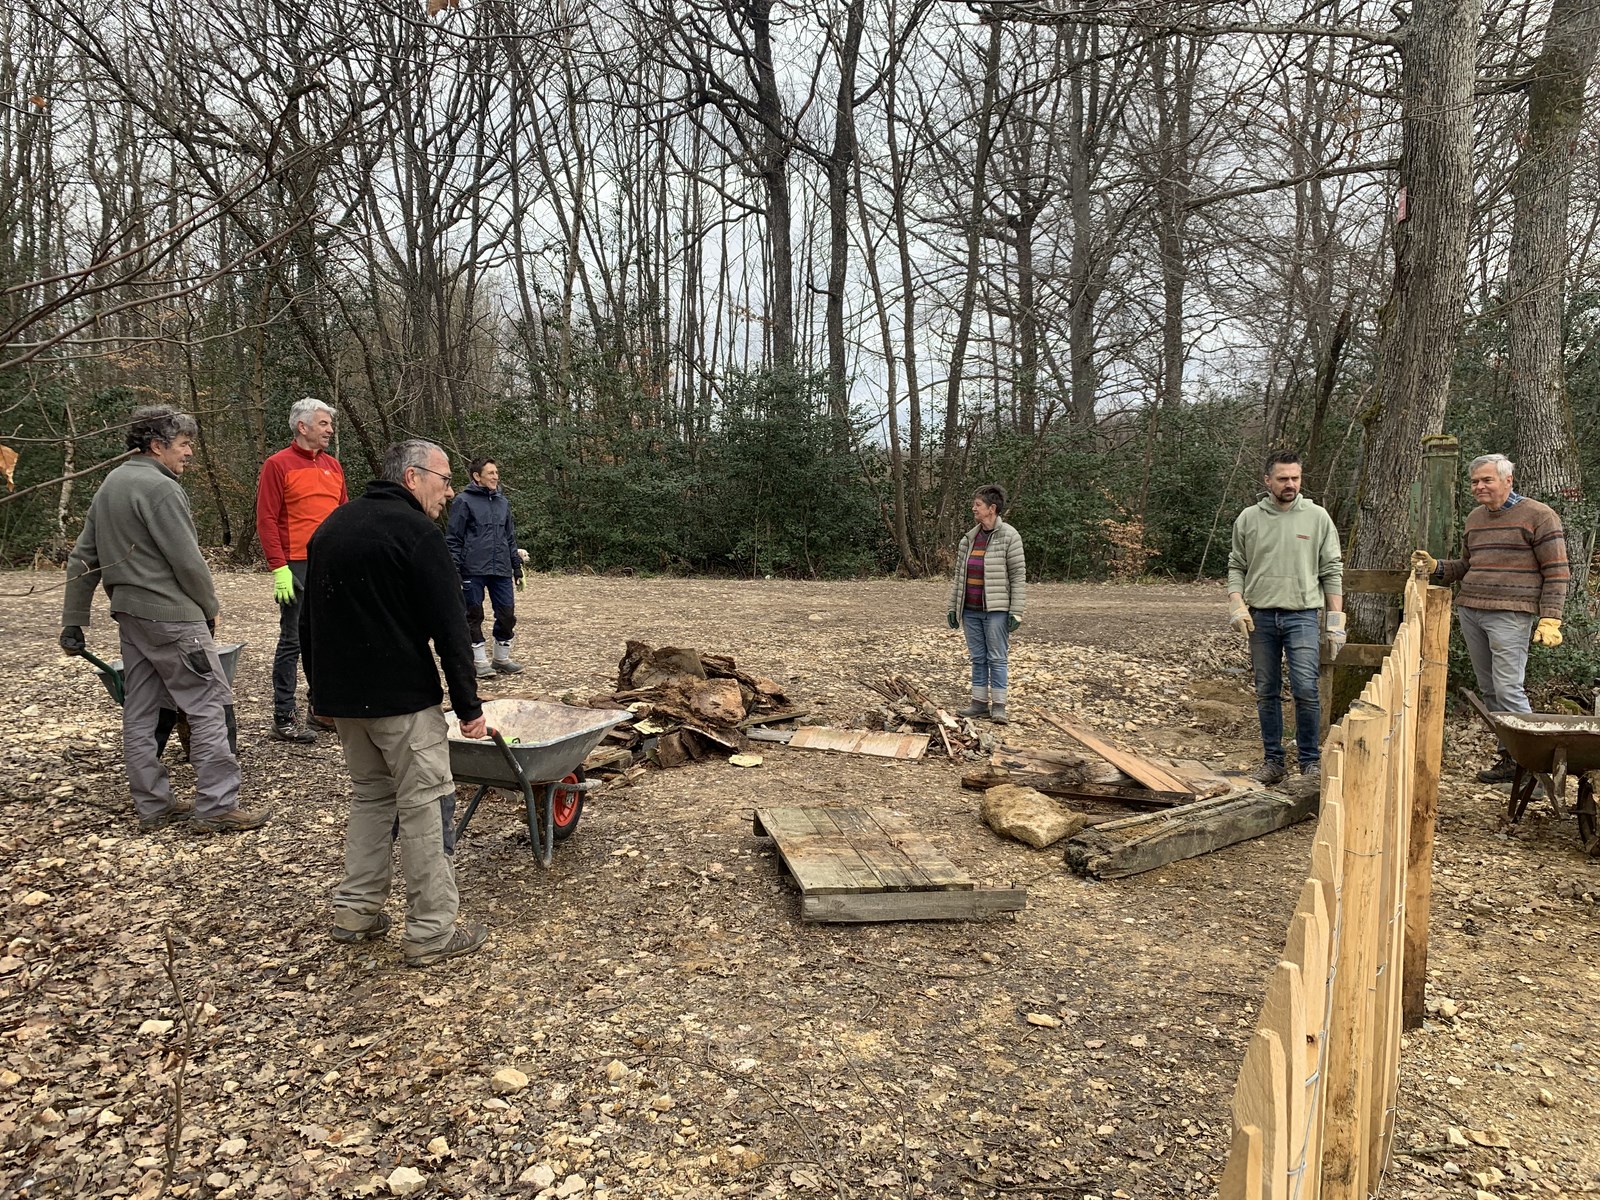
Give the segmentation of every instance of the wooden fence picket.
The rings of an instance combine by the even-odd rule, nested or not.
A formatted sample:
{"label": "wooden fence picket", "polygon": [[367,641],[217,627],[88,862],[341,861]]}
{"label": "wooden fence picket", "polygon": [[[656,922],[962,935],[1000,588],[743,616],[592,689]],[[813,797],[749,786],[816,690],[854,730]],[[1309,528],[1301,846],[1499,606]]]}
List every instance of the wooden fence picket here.
{"label": "wooden fence picket", "polygon": [[1331,729],[1323,747],[1320,813],[1308,872],[1241,1069],[1233,1100],[1234,1133],[1219,1189],[1222,1200],[1367,1200],[1376,1194],[1392,1149],[1403,1009],[1420,984],[1403,976],[1412,957],[1426,961],[1415,922],[1408,931],[1408,902],[1427,893],[1410,876],[1428,867],[1410,845],[1420,829],[1431,847],[1432,809],[1420,816],[1412,806],[1434,804],[1438,765],[1418,763],[1418,755],[1438,756],[1441,739],[1439,646],[1445,633],[1430,626],[1434,613],[1450,614],[1413,578],[1406,587],[1406,612],[1385,660],[1342,720]]}

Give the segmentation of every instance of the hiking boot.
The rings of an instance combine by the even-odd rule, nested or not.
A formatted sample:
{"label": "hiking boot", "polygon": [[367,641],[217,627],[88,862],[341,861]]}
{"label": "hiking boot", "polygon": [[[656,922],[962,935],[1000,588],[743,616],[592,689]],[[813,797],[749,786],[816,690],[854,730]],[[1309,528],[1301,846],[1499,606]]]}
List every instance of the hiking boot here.
{"label": "hiking boot", "polygon": [[480,679],[493,678],[496,672],[489,659],[486,646],[481,643],[473,644],[474,668],[476,677]]}
{"label": "hiking boot", "polygon": [[1300,773],[1303,780],[1307,781],[1320,783],[1320,761],[1307,764],[1301,764]]}
{"label": "hiking boot", "polygon": [[1282,782],[1287,777],[1287,770],[1284,763],[1280,761],[1266,760],[1256,768],[1248,774],[1248,778],[1266,787],[1270,787]]}
{"label": "hiking boot", "polygon": [[166,811],[157,815],[138,819],[139,833],[152,833],[165,828],[172,824],[189,820],[193,813],[195,805],[193,799],[175,799]]}
{"label": "hiking boot", "polygon": [[334,721],[308,710],[306,724],[312,731],[336,733],[337,727]]}
{"label": "hiking boot", "polygon": [[1489,767],[1477,773],[1476,778],[1478,782],[1491,784],[1512,782],[1515,778],[1517,773],[1517,765],[1509,756],[1502,752],[1498,759]]}
{"label": "hiking boot", "polygon": [[392,924],[391,919],[386,913],[380,912],[375,917],[372,923],[364,929],[355,930],[334,926],[331,933],[332,940],[341,944],[352,945],[378,939],[385,936]]}
{"label": "hiking boot", "polygon": [[523,673],[524,667],[514,662],[510,657],[510,643],[496,640],[492,662],[492,669],[497,672],[507,674],[514,674]]}
{"label": "hiking boot", "polygon": [[989,712],[990,719],[994,724],[1003,726],[1009,724],[1005,705],[1001,704],[991,704]]}
{"label": "hiking boot", "polygon": [[989,702],[974,699],[968,706],[958,711],[955,715],[968,718],[988,718],[991,713]]}
{"label": "hiking boot", "polygon": [[317,735],[299,723],[294,715],[282,718],[275,718],[270,735],[274,740],[306,745],[315,744]]}
{"label": "hiking boot", "polygon": [[489,934],[484,924],[467,924],[458,922],[447,942],[440,949],[416,954],[407,954],[405,960],[407,966],[421,968],[435,965],[447,959],[473,952],[483,946]]}
{"label": "hiking boot", "polygon": [[240,832],[258,829],[269,821],[270,815],[263,809],[252,810],[237,806],[219,815],[207,818],[191,817],[188,823],[191,832],[202,835],[225,832]]}

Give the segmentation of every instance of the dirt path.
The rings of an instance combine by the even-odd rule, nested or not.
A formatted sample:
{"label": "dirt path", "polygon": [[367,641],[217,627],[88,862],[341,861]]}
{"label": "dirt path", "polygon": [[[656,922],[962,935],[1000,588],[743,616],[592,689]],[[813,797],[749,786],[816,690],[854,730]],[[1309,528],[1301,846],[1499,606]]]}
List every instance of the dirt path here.
{"label": "dirt path", "polygon": [[[0,576],[0,764],[6,945],[0,963],[0,1194],[153,1195],[161,1180],[178,1049],[190,1042],[175,1196],[371,1196],[398,1167],[415,1168],[439,1195],[781,1196],[1153,1196],[1210,1194],[1226,1146],[1230,1089],[1310,853],[1308,826],[1125,882],[1090,884],[1064,871],[1058,854],[1003,842],[985,830],[949,762],[890,763],[766,747],[758,771],[703,762],[601,792],[548,873],[532,863],[509,801],[487,803],[458,854],[465,913],[492,926],[487,951],[431,972],[405,971],[394,944],[344,950],[327,940],[327,898],[339,872],[346,788],[336,744],[294,749],[266,740],[275,621],[266,575],[223,576],[223,637],[248,641],[237,687],[247,786],[277,814],[263,833],[227,838],[134,835],[117,751],[118,714],[87,669],[55,652],[59,575]],[[1443,1014],[1405,1042],[1397,1161],[1385,1197],[1546,1196],[1597,1191],[1596,872],[1545,806],[1508,837],[1497,822],[1503,795],[1465,781],[1486,752],[1482,733],[1453,723],[1447,748],[1430,995]],[[958,700],[964,692],[960,637],[944,629],[945,585],[903,582],[821,584],[535,577],[520,600],[522,680],[492,684],[492,693],[607,691],[626,636],[731,654],[838,723],[853,722],[875,699],[856,679],[902,671]],[[1224,630],[1217,587],[1039,586],[1013,648],[1015,741],[1058,745],[1036,713],[1067,710],[1126,739],[1241,768],[1257,753],[1241,649]],[[1025,884],[1027,910],[983,923],[802,926],[795,891],[749,820],[756,803],[882,803],[904,814],[981,884]],[[168,934],[182,995],[208,1005],[187,1040],[166,975]],[[527,1074],[525,1090],[497,1096],[490,1077],[507,1066]],[[1450,1125],[1507,1147],[1451,1146]],[[101,602],[89,645],[116,645]],[[1029,1012],[1059,1017],[1055,1029],[1028,1024]]]}

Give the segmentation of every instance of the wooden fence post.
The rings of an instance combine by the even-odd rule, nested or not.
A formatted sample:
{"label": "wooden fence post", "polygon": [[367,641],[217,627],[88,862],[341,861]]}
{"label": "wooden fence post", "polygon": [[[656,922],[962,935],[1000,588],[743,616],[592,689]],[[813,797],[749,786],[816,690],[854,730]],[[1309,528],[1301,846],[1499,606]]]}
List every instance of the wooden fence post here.
{"label": "wooden fence post", "polygon": [[[1331,1200],[1365,1200],[1369,1123],[1373,1083],[1371,1065],[1382,878],[1383,805],[1388,773],[1386,758],[1389,713],[1379,704],[1359,699],[1346,715],[1342,789],[1344,849],[1340,918],[1329,1035],[1327,1095],[1322,1163],[1322,1193]],[[1369,683],[1368,696],[1377,691]]]}
{"label": "wooden fence post", "polygon": [[1405,946],[1402,1001],[1404,1029],[1419,1028],[1423,1021],[1428,948],[1428,929],[1431,906],[1431,873],[1444,729],[1447,665],[1452,600],[1449,588],[1429,587],[1425,595],[1422,649],[1422,665],[1419,692],[1408,853]]}
{"label": "wooden fence post", "polygon": [[1457,497],[1457,480],[1459,472],[1459,442],[1453,435],[1430,435],[1423,439],[1422,493],[1418,516],[1417,546],[1427,550],[1436,558],[1449,558],[1455,542]]}

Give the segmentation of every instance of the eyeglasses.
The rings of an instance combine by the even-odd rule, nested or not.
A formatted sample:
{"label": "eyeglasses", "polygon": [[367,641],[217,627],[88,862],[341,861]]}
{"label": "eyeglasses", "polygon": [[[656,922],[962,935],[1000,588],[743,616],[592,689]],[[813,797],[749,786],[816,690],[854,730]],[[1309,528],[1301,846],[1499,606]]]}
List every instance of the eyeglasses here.
{"label": "eyeglasses", "polygon": [[453,488],[453,480],[452,476],[446,473],[441,473],[429,468],[418,465],[413,467],[412,469],[425,472],[436,476],[444,480],[447,484]]}

